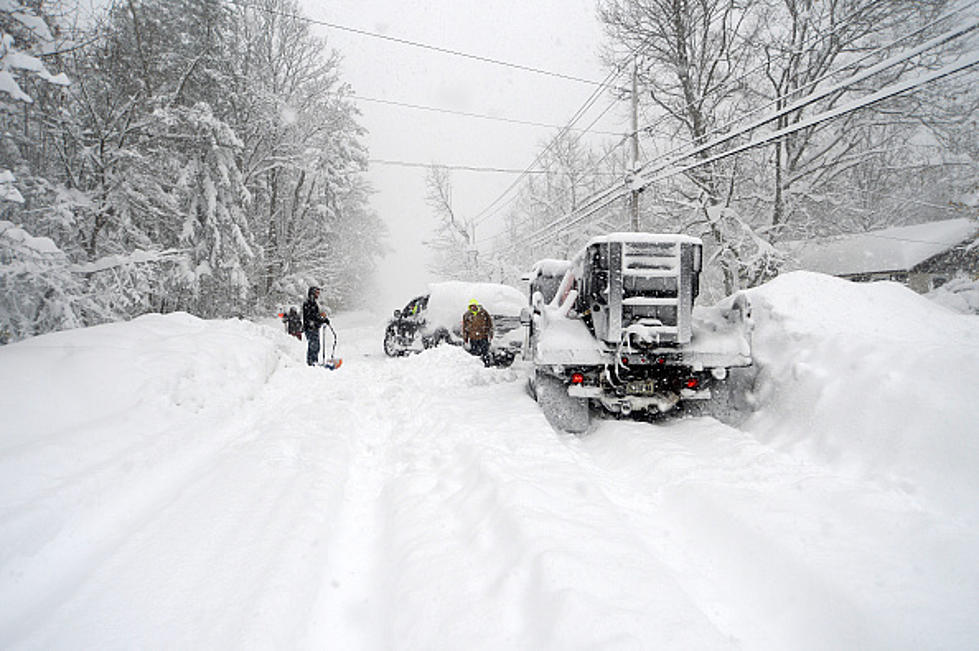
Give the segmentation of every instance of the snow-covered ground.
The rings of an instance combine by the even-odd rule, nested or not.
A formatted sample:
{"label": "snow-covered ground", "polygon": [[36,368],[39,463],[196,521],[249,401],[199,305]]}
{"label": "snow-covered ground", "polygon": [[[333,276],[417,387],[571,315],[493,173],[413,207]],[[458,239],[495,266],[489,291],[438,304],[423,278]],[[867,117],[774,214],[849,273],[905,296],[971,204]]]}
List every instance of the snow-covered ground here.
{"label": "snow-covered ground", "polygon": [[178,314],[49,335],[0,348],[0,647],[7,649],[222,648],[445,649],[968,649],[979,635],[979,317],[955,314],[894,284],[859,285],[800,271],[750,292],[754,301],[755,411],[737,430],[708,417],[656,423],[602,420],[584,437],[554,432],[525,391],[521,369],[488,369],[458,348],[444,347],[410,358],[386,359],[381,351],[384,316],[336,314],[343,368],[335,372],[305,366],[303,344],[287,336],[278,323],[208,322]]}

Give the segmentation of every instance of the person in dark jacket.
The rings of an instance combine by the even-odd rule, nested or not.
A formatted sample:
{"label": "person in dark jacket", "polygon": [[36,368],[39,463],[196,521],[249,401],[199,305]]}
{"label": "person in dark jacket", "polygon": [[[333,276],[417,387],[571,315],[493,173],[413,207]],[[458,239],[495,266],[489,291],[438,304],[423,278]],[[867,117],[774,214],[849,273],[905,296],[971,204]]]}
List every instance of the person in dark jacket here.
{"label": "person in dark jacket", "polygon": [[475,299],[470,302],[469,307],[462,317],[462,334],[464,345],[472,355],[481,357],[485,366],[490,366],[492,362],[492,357],[490,353],[490,341],[493,336],[493,327],[491,315]]}
{"label": "person in dark jacket", "polygon": [[291,307],[288,313],[283,316],[282,319],[286,326],[286,330],[288,334],[293,336],[300,340],[302,339],[302,332],[303,330],[302,321],[298,311],[295,307]]}
{"label": "person in dark jacket", "polygon": [[308,343],[307,358],[307,364],[311,366],[317,363],[320,347],[320,326],[324,324],[329,325],[330,321],[321,310],[317,302],[320,292],[320,287],[313,286],[308,289],[308,296],[303,305],[302,319],[303,331]]}

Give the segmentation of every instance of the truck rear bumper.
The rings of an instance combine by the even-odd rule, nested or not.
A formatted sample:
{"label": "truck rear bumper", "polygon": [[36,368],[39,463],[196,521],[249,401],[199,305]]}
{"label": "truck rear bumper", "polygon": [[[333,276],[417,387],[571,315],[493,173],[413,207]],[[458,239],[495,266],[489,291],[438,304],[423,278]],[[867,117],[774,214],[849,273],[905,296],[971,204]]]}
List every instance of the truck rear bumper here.
{"label": "truck rear bumper", "polygon": [[621,396],[597,386],[577,385],[568,385],[568,393],[571,397],[597,400],[607,409],[615,413],[629,414],[636,411],[668,412],[682,400],[709,400],[712,396],[711,390],[707,388],[699,389],[684,389],[677,393],[670,391],[657,392],[647,395],[628,395]]}

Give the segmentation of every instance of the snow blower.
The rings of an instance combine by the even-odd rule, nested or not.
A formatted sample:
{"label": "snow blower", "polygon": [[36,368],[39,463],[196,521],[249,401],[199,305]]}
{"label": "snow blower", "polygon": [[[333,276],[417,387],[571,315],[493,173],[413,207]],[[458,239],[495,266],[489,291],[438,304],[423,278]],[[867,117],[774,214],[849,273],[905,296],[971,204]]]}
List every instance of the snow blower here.
{"label": "snow blower", "polygon": [[[331,324],[325,324],[330,330],[333,336],[333,344],[330,358],[324,358],[321,363],[322,366],[331,370],[336,370],[341,366],[343,362],[342,358],[337,358],[335,354],[337,343],[337,335]],[[320,339],[323,343],[323,328],[321,327],[320,331],[321,335]],[[325,345],[322,348],[322,353],[325,357]]]}

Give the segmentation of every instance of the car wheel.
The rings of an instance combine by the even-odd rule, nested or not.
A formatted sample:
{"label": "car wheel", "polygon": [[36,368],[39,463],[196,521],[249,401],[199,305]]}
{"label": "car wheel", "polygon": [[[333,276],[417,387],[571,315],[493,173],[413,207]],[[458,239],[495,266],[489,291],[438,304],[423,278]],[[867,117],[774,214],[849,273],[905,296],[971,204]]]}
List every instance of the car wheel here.
{"label": "car wheel", "polygon": [[433,338],[432,347],[437,346],[450,341],[450,337],[448,331],[443,328],[441,328],[434,334]]}
{"label": "car wheel", "polygon": [[397,341],[397,336],[393,326],[387,329],[384,339],[383,346],[385,354],[390,357],[396,357],[402,355],[403,353]]}

